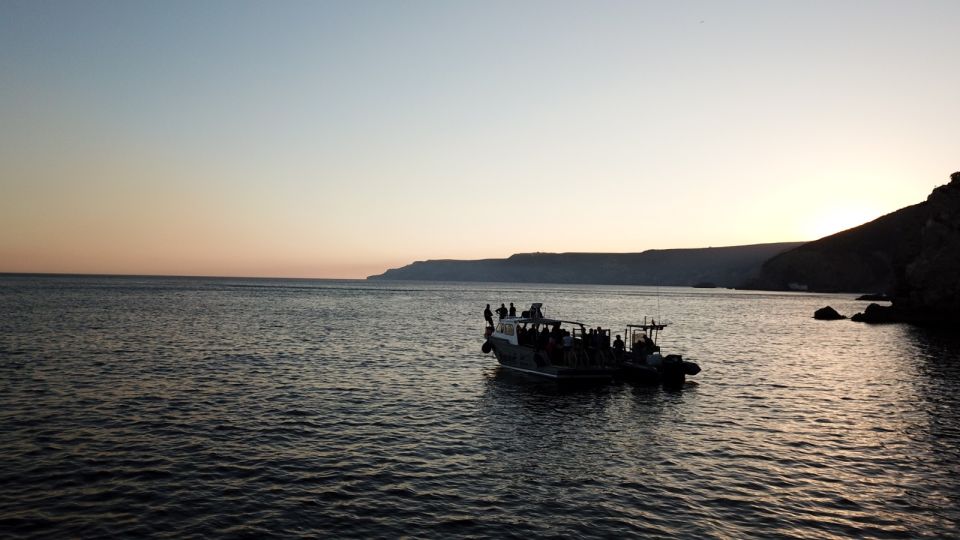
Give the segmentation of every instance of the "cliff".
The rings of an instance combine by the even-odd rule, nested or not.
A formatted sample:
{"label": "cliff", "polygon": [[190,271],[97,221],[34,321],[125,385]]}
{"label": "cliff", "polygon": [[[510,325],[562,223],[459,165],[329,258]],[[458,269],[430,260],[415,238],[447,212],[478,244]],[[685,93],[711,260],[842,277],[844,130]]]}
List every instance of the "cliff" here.
{"label": "cliff", "polygon": [[951,174],[951,182],[934,190],[925,202],[925,220],[920,232],[919,253],[904,267],[903,276],[894,287],[892,310],[897,319],[920,323],[960,323],[960,171]]}
{"label": "cliff", "polygon": [[774,257],[763,264],[758,278],[743,284],[743,288],[770,290],[805,290],[825,292],[869,292],[892,293],[895,284],[901,280],[907,264],[918,256],[920,249],[920,231],[929,214],[924,202],[883,216],[873,221],[803,245]]}
{"label": "cliff", "polygon": [[536,253],[516,254],[504,259],[464,260],[437,260],[419,261],[397,269],[393,269],[367,279],[560,283],[638,285],[688,286],[707,282],[723,287],[731,287],[757,275],[762,262],[779,253],[802,244],[795,242],[741,246],[691,249],[650,250],[639,253]]}
{"label": "cliff", "polygon": [[758,278],[745,282],[744,288],[775,290],[802,289],[829,292],[880,292],[892,296],[892,307],[875,306],[855,319],[870,322],[904,321],[925,324],[960,322],[960,200],[960,172],[952,173],[950,183],[936,188],[924,202],[904,208],[865,224],[801,246],[778,255],[763,264]]}
{"label": "cliff", "polygon": [[925,202],[906,207],[870,222],[806,244],[778,255],[763,264],[758,278],[743,283],[744,288],[771,290],[787,290],[796,289],[826,292],[876,292],[891,295],[906,294],[904,288],[911,282],[922,289],[927,286],[920,282],[932,280],[953,263],[950,250],[953,231],[957,225],[956,202],[953,198],[960,185],[956,172],[950,184],[937,188]]}

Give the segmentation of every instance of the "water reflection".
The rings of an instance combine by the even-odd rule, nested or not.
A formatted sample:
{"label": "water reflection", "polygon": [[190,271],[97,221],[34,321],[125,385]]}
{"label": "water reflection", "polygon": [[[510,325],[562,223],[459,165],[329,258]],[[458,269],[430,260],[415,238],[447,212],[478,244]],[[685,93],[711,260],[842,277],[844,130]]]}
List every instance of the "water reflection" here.
{"label": "water reflection", "polygon": [[[64,537],[83,529],[99,536],[146,536],[164,529],[170,537],[270,531],[285,535],[386,536],[469,536],[900,537],[951,536],[959,530],[960,337],[897,325],[876,326],[813,321],[812,310],[830,304],[847,314],[863,307],[841,297],[574,286],[314,283],[246,282],[65,278],[46,284],[0,288],[0,456],[4,462],[0,507],[26,518],[20,532]],[[479,352],[482,305],[546,300],[555,311],[612,327],[662,308],[677,323],[665,337],[665,349],[698,360],[704,369],[679,392],[629,384],[567,386],[505,371]],[[30,525],[42,515],[55,515],[84,529]],[[95,453],[103,458],[92,465],[83,460]],[[238,511],[225,518],[224,504]]]}
{"label": "water reflection", "polygon": [[[911,492],[910,497],[917,506],[933,504],[946,509],[960,509],[960,334],[943,329],[908,327],[907,334],[916,354],[912,360],[917,367],[914,383],[917,389],[918,399],[914,405],[925,414],[925,424],[909,434],[912,442],[926,447],[924,451],[917,453],[916,459],[921,460],[925,467],[925,479],[938,487],[932,493],[925,489]],[[942,523],[949,523],[942,513],[935,518]]]}

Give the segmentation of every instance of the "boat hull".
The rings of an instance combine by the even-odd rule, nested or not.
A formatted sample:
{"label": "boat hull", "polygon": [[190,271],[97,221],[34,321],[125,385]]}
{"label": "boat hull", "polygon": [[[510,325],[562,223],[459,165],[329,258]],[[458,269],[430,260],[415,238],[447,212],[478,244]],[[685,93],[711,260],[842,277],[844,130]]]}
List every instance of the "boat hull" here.
{"label": "boat hull", "polygon": [[627,381],[638,384],[646,384],[653,385],[660,384],[661,380],[661,376],[658,369],[645,365],[626,362],[621,365],[621,371],[620,376]]}
{"label": "boat hull", "polygon": [[639,384],[662,384],[666,386],[681,386],[685,383],[687,375],[695,375],[700,372],[700,367],[695,362],[683,361],[679,355],[671,355],[654,365],[632,361],[626,361],[621,364],[621,377],[628,381]]}
{"label": "boat hull", "polygon": [[514,345],[506,341],[489,337],[487,341],[501,366],[512,370],[546,378],[571,381],[610,380],[616,376],[619,370],[612,367],[572,367],[553,364],[544,350],[536,350],[531,347]]}

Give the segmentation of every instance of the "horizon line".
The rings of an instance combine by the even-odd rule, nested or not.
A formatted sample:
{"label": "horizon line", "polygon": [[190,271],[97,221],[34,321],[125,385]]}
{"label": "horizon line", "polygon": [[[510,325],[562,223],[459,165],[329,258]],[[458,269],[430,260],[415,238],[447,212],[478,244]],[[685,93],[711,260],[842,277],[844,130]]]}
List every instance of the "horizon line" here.
{"label": "horizon line", "polygon": [[308,277],[274,276],[217,275],[171,274],[137,274],[115,273],[93,273],[71,272],[12,272],[0,271],[0,277],[13,276],[27,277],[31,276],[52,277],[118,277],[141,278],[183,278],[206,279],[251,279],[276,280],[280,279],[299,280],[342,281],[366,281],[368,278],[330,278]]}

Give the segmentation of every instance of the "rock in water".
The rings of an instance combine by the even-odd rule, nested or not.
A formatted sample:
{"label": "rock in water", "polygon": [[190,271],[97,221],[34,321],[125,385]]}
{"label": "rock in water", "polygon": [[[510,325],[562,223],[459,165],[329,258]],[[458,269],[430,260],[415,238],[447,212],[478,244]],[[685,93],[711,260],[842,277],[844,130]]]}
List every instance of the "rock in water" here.
{"label": "rock in water", "polygon": [[845,319],[846,317],[839,314],[836,310],[829,306],[826,306],[815,311],[814,318],[818,320],[836,320]]}
{"label": "rock in water", "polygon": [[898,322],[902,317],[893,306],[882,306],[875,303],[870,303],[863,313],[858,313],[852,316],[851,320],[855,322],[876,323],[883,323]]}
{"label": "rock in water", "polygon": [[891,299],[888,295],[880,293],[874,293],[872,294],[864,294],[856,298],[856,300],[861,301],[891,301]]}

